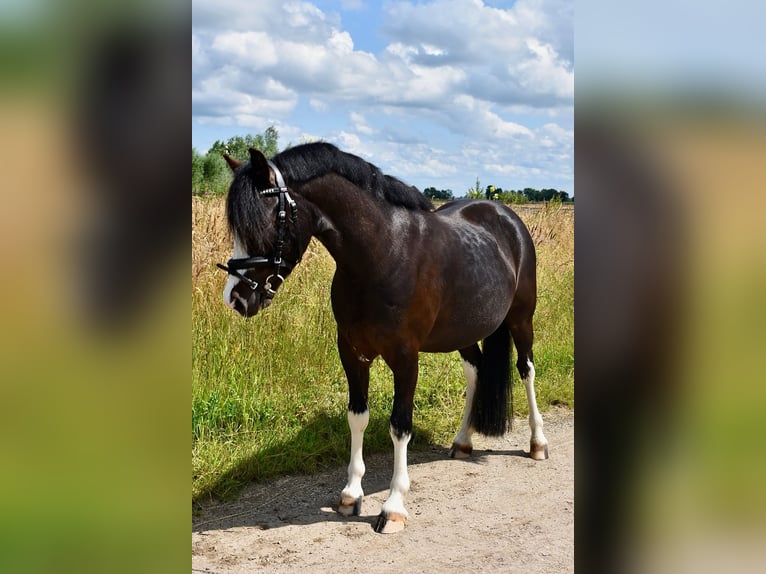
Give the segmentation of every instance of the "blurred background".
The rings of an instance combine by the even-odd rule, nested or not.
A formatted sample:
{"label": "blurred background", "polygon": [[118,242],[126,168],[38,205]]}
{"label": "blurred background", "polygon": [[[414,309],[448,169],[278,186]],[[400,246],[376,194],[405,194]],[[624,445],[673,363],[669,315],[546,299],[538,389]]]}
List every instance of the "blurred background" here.
{"label": "blurred background", "polygon": [[[765,184],[766,180],[766,64],[761,25],[766,19],[766,6],[738,0],[725,3],[579,1],[576,10],[576,214],[577,497],[576,566],[581,572],[751,572],[764,563],[766,458],[763,332],[766,284]],[[163,572],[188,569],[189,324],[188,308],[188,150],[190,107],[190,2],[3,1],[0,5],[0,253],[3,265],[0,299],[0,572],[128,571]]]}
{"label": "blurred background", "polygon": [[0,5],[0,254],[3,266],[0,299],[0,572],[166,572],[188,568],[189,369],[188,262],[188,156],[190,105],[190,5],[186,2],[96,2],[92,0],[4,0]]}
{"label": "blurred background", "polygon": [[578,572],[753,572],[762,569],[766,555],[762,542],[766,533],[766,449],[760,439],[766,430],[763,344],[766,282],[766,237],[763,226],[766,203],[766,65],[761,27],[766,7],[754,3],[628,2],[613,3],[584,0],[576,8],[576,180],[578,201],[576,219],[576,388],[577,510],[575,550]]}

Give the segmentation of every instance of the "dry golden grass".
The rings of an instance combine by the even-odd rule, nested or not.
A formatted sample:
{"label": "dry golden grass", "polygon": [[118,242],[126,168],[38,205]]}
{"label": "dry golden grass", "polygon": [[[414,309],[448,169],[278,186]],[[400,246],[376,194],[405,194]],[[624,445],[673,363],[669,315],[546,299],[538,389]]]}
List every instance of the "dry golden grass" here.
{"label": "dry golden grass", "polygon": [[220,275],[219,270],[214,266],[214,262],[225,262],[231,255],[231,249],[232,241],[227,227],[225,211],[225,202],[223,197],[196,197],[192,196],[192,287],[201,289],[216,281],[214,277]]}
{"label": "dry golden grass", "polygon": [[[214,262],[225,262],[231,257],[232,239],[227,227],[225,211],[225,201],[223,197],[204,197],[192,196],[192,287],[201,289],[218,283],[222,273],[214,266]],[[538,273],[552,272],[554,275],[573,272],[574,264],[574,205],[550,203],[541,205],[518,206],[514,208],[528,227],[535,243],[538,260]],[[320,256],[321,246],[313,242],[308,255]]]}

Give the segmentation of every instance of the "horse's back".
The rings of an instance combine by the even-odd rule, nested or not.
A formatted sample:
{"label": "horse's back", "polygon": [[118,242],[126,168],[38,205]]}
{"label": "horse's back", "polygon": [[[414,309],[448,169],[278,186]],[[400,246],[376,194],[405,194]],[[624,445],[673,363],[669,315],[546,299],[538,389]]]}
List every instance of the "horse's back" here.
{"label": "horse's back", "polygon": [[526,226],[518,215],[509,207],[499,202],[483,200],[460,199],[443,205],[434,212],[443,221],[459,230],[467,225],[476,227],[491,235],[505,255],[510,257],[517,272],[527,273],[529,268],[534,269],[536,264],[534,245],[530,234]]}
{"label": "horse's back", "polygon": [[531,244],[531,239],[525,225],[519,216],[511,208],[500,202],[485,200],[459,199],[447,203],[439,207],[434,213],[447,220],[452,219],[460,219],[484,227],[494,227],[496,223],[503,227],[508,226],[520,230],[523,237],[518,238]]}

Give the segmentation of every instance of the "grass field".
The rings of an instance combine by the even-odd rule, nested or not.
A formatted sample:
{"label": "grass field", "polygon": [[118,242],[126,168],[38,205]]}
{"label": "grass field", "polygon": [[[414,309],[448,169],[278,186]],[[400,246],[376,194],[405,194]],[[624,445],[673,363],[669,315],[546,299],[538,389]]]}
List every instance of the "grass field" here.
{"label": "grass field", "polygon": [[[231,240],[227,233],[223,198],[192,198],[192,489],[193,501],[209,496],[230,497],[246,481],[267,479],[287,472],[310,472],[330,465],[347,463],[349,439],[346,417],[347,387],[335,346],[336,330],[328,296],[335,263],[320,243],[313,241],[300,266],[292,274],[268,310],[247,321],[223,305],[221,297],[226,275],[214,266],[231,258]],[[538,307],[535,317],[536,338],[535,355],[538,404],[543,412],[552,404],[574,405],[574,360],[573,321],[574,237],[573,209],[553,204],[537,209],[518,209],[534,237],[538,255]],[[415,400],[413,445],[416,449],[430,443],[449,445],[459,427],[463,409],[465,384],[458,354],[421,354],[419,380]],[[393,398],[393,378],[380,358],[372,364],[370,387],[370,424],[365,435],[365,453],[392,449],[387,425]],[[514,415],[527,414],[526,395],[514,368],[513,373]]]}

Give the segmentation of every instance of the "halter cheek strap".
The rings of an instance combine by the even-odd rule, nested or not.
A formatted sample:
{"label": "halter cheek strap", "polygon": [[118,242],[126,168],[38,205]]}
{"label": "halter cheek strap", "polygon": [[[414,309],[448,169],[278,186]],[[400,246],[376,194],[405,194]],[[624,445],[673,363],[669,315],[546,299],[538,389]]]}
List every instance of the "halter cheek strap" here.
{"label": "halter cheek strap", "polygon": [[[284,243],[286,228],[286,203],[290,206],[291,212],[291,218],[295,231],[296,242],[300,243],[300,232],[299,223],[297,215],[297,205],[290,195],[281,172],[272,161],[267,160],[269,167],[274,171],[277,187],[260,191],[260,195],[264,197],[277,196],[279,201],[277,217],[278,233],[275,249],[274,263],[276,266],[275,277],[281,277],[279,273],[282,263],[281,253]],[[298,260],[289,266],[293,267],[299,263],[301,259],[301,251],[299,243],[298,248]]]}
{"label": "halter cheek strap", "polygon": [[277,186],[277,188],[282,188],[287,189],[285,182],[280,170],[277,167],[271,160],[267,160],[267,163],[274,173]]}

